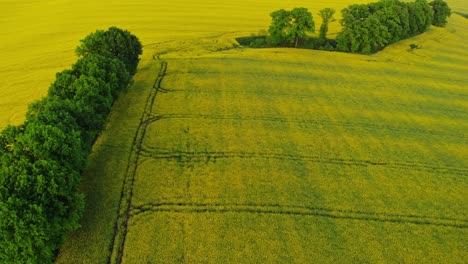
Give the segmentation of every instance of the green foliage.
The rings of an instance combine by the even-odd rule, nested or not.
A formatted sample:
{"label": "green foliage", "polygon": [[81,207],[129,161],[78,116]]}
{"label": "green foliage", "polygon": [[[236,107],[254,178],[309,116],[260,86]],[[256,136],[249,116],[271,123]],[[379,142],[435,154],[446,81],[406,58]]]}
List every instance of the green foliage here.
{"label": "green foliage", "polygon": [[272,18],[272,22],[269,28],[270,37],[270,41],[275,45],[285,45],[289,42],[289,35],[290,25],[292,21],[291,17],[290,12],[283,9],[281,9],[271,13],[270,15]]}
{"label": "green foliage", "polygon": [[287,11],[283,9],[278,10],[271,13],[272,21],[269,30],[270,36],[269,40],[272,44],[277,45],[291,45],[294,41],[294,46],[297,47],[300,39],[306,37],[308,32],[314,32],[315,26],[312,14],[305,8],[294,8],[293,10]]}
{"label": "green foliage", "polygon": [[117,93],[125,89],[130,80],[130,76],[128,72],[125,67],[124,63],[118,59],[105,57],[101,55],[97,54],[90,54],[79,59],[73,66],[73,72],[78,76],[82,75],[91,76],[95,78],[103,80],[105,83],[109,84],[113,97],[116,99]]}
{"label": "green foliage", "polygon": [[409,29],[409,18],[408,9],[405,3],[401,2],[398,0],[383,0],[376,3],[371,4],[371,9],[375,10],[374,14],[376,15],[379,20],[381,24],[387,28],[390,35],[388,38],[388,43],[393,43],[405,38],[408,37]]}
{"label": "green foliage", "polygon": [[408,3],[409,25],[410,29],[409,30],[410,35],[414,35],[419,34],[425,32],[429,28],[432,23],[434,13],[431,6],[427,2],[426,0],[417,0],[414,2]]}
{"label": "green foliage", "polygon": [[342,10],[342,21],[343,31],[337,37],[337,47],[339,51],[368,53],[378,51],[387,45],[417,34],[424,32],[430,25],[433,20],[433,12],[428,3],[424,0],[419,0],[409,3],[398,0],[383,0],[374,3],[358,5],[352,5]]}
{"label": "green foliage", "polygon": [[298,43],[300,38],[305,38],[308,31],[309,32],[314,32],[315,30],[315,25],[313,19],[312,13],[311,13],[305,8],[294,8],[291,12],[292,19],[293,21],[290,33],[295,39],[295,46],[297,49]]}
{"label": "green foliage", "polygon": [[347,29],[338,35],[336,40],[337,42],[337,49],[342,51],[353,52],[362,52],[367,53],[374,52],[384,46],[388,44],[388,39],[390,38],[390,34],[388,30],[381,22],[377,15],[373,15],[363,20],[359,20],[355,22],[352,29]]}
{"label": "green foliage", "polygon": [[333,16],[335,14],[335,10],[331,8],[325,8],[321,10],[320,10],[318,14],[322,19],[322,24],[321,24],[319,37],[323,39],[326,39],[326,35],[328,31],[328,26],[330,22],[334,21]]}
{"label": "green foliage", "polygon": [[442,0],[434,0],[429,4],[432,8],[434,12],[434,17],[432,23],[432,25],[439,27],[444,27],[447,23],[447,19],[451,14],[451,10],[446,2]]}
{"label": "green foliage", "polygon": [[345,8],[341,11],[342,13],[342,18],[341,23],[343,27],[343,28],[347,29],[348,28],[352,28],[354,23],[357,21],[363,20],[370,16],[369,6],[364,4],[353,4],[346,8]]}
{"label": "green foliage", "polygon": [[120,60],[125,64],[128,71],[131,75],[135,74],[137,66],[139,61],[139,57],[142,53],[142,46],[137,37],[133,35],[128,31],[114,27],[110,27],[107,31],[99,30],[87,36],[85,39],[81,40],[81,45],[76,50],[77,56],[84,56],[90,54],[97,54],[112,58],[116,58]]}
{"label": "green foliage", "polygon": [[[126,31],[112,28],[108,31],[100,31],[85,41],[92,49],[78,48],[82,57],[73,66],[71,70],[65,70],[58,74],[46,97],[30,105],[25,124],[15,127],[10,125],[0,133],[0,220],[0,263],[52,263],[56,251],[61,245],[66,235],[79,227],[79,222],[84,206],[83,196],[78,191],[80,175],[84,168],[95,138],[102,130],[114,100],[120,91],[127,87],[131,77],[126,68],[136,69],[142,44],[131,42],[136,39]],[[94,49],[97,43],[89,40],[101,35],[105,37],[116,37],[114,42],[104,41],[98,52]]]}

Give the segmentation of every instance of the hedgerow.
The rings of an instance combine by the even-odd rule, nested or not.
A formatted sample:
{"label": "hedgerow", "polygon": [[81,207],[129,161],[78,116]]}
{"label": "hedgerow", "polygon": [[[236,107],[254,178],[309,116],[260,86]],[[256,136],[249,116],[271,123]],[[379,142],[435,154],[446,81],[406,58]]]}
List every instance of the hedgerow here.
{"label": "hedgerow", "polygon": [[78,228],[84,207],[84,197],[78,190],[81,175],[86,165],[86,161],[96,138],[103,129],[112,105],[119,93],[129,85],[131,74],[135,73],[142,47],[138,39],[127,31],[112,27],[105,31],[100,30],[87,36],[76,50],[80,57],[71,69],[58,73],[46,96],[39,101],[31,104],[24,123],[18,126],[7,126],[0,134],[0,263],[51,263],[68,233]]}

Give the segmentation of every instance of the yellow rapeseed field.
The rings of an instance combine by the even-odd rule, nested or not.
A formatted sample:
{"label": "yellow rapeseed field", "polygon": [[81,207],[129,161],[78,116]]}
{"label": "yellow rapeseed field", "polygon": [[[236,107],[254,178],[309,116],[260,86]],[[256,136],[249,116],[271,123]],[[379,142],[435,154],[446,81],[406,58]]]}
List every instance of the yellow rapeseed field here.
{"label": "yellow rapeseed field", "polygon": [[[170,40],[190,38],[235,32],[255,33],[268,27],[270,20],[269,13],[276,9],[303,6],[310,8],[316,17],[316,22],[320,22],[316,13],[324,7],[333,7],[340,10],[351,3],[364,3],[370,0],[353,0],[315,1],[277,1],[261,0],[253,2],[248,0],[224,2],[212,0],[197,1],[193,0],[169,1],[93,1],[89,0],[79,1],[67,1],[63,0],[47,1],[15,0],[1,0],[0,5],[3,14],[0,18],[0,87],[0,127],[10,124],[20,124],[23,120],[28,104],[45,94],[56,73],[67,67],[76,60],[74,50],[84,36],[98,29],[104,29],[110,26],[116,26],[129,30],[140,38],[144,45]],[[336,33],[340,25],[336,22],[331,24],[330,34]]]}
{"label": "yellow rapeseed field", "polygon": [[[81,229],[71,235],[60,252],[56,263],[251,263],[463,263],[468,257],[468,208],[466,201],[468,190],[468,141],[468,92],[466,88],[468,67],[468,21],[460,15],[452,15],[446,28],[432,28],[424,34],[394,44],[371,56],[297,49],[249,49],[237,47],[235,39],[268,28],[269,13],[277,8],[307,7],[314,13],[317,29],[320,21],[316,13],[325,6],[340,10],[350,4],[370,2],[362,0],[304,1],[183,1],[158,3],[151,1],[1,1],[0,83],[0,126],[21,123],[28,104],[45,94],[56,72],[68,67],[75,60],[74,51],[79,39],[96,29],[113,25],[127,29],[140,38],[145,46],[134,84],[114,105],[106,131],[98,139],[83,178],[82,190],[86,195],[86,209]],[[461,0],[447,1],[456,12],[467,13],[468,4]],[[331,24],[332,35],[340,30],[338,21]],[[418,44],[420,49],[410,50],[410,44]]]}

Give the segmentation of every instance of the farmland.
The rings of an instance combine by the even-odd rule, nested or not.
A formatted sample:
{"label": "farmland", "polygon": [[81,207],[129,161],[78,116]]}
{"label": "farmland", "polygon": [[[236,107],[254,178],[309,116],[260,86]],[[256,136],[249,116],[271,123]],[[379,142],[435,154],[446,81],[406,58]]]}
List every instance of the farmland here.
{"label": "farmland", "polygon": [[[460,16],[452,15],[446,28],[432,28],[427,33],[392,45],[380,53],[369,56],[294,49],[245,49],[236,47],[234,39],[268,27],[268,13],[277,8],[303,6],[316,10],[329,6],[325,0],[314,6],[304,1],[288,1],[282,4],[260,1],[254,5],[242,3],[219,4],[214,1],[193,4],[182,2],[160,6],[149,4],[52,4],[31,3],[18,10],[8,0],[13,14],[24,19],[24,23],[1,31],[2,37],[23,29],[2,44],[2,125],[21,122],[27,103],[43,95],[56,72],[72,61],[76,40],[98,27],[117,25],[128,29],[141,38],[146,47],[134,84],[114,105],[106,132],[98,139],[83,179],[82,189],[87,196],[87,206],[81,229],[72,235],[60,252],[57,263],[95,262],[152,263],[197,262],[220,263],[355,262],[437,262],[462,263],[467,257],[468,218],[466,201],[468,186],[467,140],[468,108],[466,84],[468,22]],[[110,14],[107,21],[87,13],[87,8]],[[358,1],[334,1],[336,10]],[[62,18],[72,9],[79,23]],[[466,3],[453,1],[455,10],[466,11]],[[27,24],[38,15],[42,23]],[[412,43],[420,45],[422,49],[408,50]],[[338,23],[332,24],[331,33],[339,31]],[[22,51],[16,55],[6,49]],[[29,69],[27,76],[19,73]],[[116,220],[123,225],[114,226]]]}

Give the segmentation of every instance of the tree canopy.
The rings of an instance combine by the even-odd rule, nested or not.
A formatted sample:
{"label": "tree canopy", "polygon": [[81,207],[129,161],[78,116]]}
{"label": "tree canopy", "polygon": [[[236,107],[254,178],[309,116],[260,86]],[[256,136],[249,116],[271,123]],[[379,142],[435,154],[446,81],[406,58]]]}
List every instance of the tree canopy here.
{"label": "tree canopy", "polygon": [[294,8],[293,10],[289,11],[282,9],[275,11],[271,13],[272,21],[269,30],[270,36],[270,40],[273,44],[278,45],[289,45],[293,43],[295,47],[297,47],[300,39],[306,37],[308,32],[315,32],[315,26],[312,14],[305,8]]}
{"label": "tree canopy", "polygon": [[96,32],[89,35],[81,41],[81,45],[76,50],[77,56],[83,56],[89,54],[96,54],[105,56],[111,58],[116,58],[122,61],[126,66],[127,70],[131,75],[135,74],[137,66],[139,61],[139,57],[142,53],[142,46],[137,37],[133,35],[128,31],[114,27],[110,27],[107,31],[101,30],[97,30]]}
{"label": "tree canopy", "polygon": [[321,24],[319,37],[322,39],[326,39],[326,35],[328,31],[328,26],[330,22],[334,21],[333,17],[335,13],[335,10],[331,8],[325,8],[321,10],[320,10],[318,14],[322,19],[322,24]]}
{"label": "tree canopy", "polygon": [[438,27],[442,27],[446,25],[447,23],[447,19],[451,14],[451,10],[446,2],[442,0],[435,0],[430,3],[430,5],[433,9],[434,13],[433,25]]}

